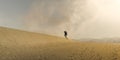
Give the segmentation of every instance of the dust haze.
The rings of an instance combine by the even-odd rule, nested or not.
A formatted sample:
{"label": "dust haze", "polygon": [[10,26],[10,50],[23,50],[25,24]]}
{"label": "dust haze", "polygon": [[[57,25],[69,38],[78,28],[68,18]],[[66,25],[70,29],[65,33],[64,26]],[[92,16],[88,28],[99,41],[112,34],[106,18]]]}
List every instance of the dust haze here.
{"label": "dust haze", "polygon": [[82,24],[84,22],[93,18],[94,13],[93,10],[90,9],[93,8],[89,6],[89,2],[86,0],[38,0],[40,1],[35,1],[32,5],[31,9],[26,16],[26,18],[27,28],[32,31],[39,32],[48,33],[46,34],[51,34],[55,35],[62,36],[64,30],[66,30],[70,33],[68,34],[73,34],[71,35],[75,36],[75,34],[79,32],[79,28]]}
{"label": "dust haze", "polygon": [[[119,32],[120,29],[114,27],[118,26],[116,27],[120,26],[119,16],[120,14],[119,9],[120,11],[119,5],[120,7],[120,1],[118,0],[37,0],[31,5],[31,9],[28,12],[25,17],[26,23],[26,28],[30,31],[36,32],[40,32],[53,35],[62,36],[63,36],[63,31],[66,30],[69,32],[69,37],[72,38],[79,38],[80,36],[83,37],[110,37],[119,36],[118,32]],[[104,33],[105,32],[107,33]]]}

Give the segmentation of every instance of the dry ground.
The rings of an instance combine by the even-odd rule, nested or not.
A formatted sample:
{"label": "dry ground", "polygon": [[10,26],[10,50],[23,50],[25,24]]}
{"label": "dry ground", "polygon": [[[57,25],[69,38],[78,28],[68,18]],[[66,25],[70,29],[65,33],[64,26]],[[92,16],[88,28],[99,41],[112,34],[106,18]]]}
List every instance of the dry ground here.
{"label": "dry ground", "polygon": [[12,29],[0,27],[0,60],[120,60],[120,44],[118,43],[96,43],[82,42],[78,42],[70,40],[65,39],[63,38],[52,36],[42,34],[26,32],[22,31],[20,31]]}

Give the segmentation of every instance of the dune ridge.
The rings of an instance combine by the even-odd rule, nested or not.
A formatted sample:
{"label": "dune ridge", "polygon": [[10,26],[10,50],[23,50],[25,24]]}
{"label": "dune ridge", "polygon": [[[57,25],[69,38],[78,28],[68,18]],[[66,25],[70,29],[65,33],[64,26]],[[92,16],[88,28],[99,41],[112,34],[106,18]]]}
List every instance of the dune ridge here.
{"label": "dune ridge", "polygon": [[43,34],[27,32],[13,29],[8,28],[0,27],[0,60],[120,60],[120,44],[118,43],[97,43],[91,42],[93,43],[87,42],[79,42],[71,40],[66,40],[68,39],[52,36]]}

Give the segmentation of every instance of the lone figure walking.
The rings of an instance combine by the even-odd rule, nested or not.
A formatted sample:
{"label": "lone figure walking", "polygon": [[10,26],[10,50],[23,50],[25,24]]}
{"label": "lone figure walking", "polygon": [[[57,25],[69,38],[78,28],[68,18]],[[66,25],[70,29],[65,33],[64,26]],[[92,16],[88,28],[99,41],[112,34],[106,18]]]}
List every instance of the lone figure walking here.
{"label": "lone figure walking", "polygon": [[66,39],[68,39],[67,35],[68,35],[67,31],[64,31],[64,35]]}

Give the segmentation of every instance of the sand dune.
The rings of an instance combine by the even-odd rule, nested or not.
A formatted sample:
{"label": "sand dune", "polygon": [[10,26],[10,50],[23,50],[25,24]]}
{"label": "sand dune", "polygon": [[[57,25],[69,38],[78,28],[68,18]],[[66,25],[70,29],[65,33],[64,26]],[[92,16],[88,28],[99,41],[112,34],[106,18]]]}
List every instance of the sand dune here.
{"label": "sand dune", "polygon": [[96,43],[82,42],[78,42],[58,37],[46,35],[44,34],[33,33],[29,32],[21,31],[13,29],[6,28],[0,27],[0,60],[120,60],[120,44],[118,43]]}

